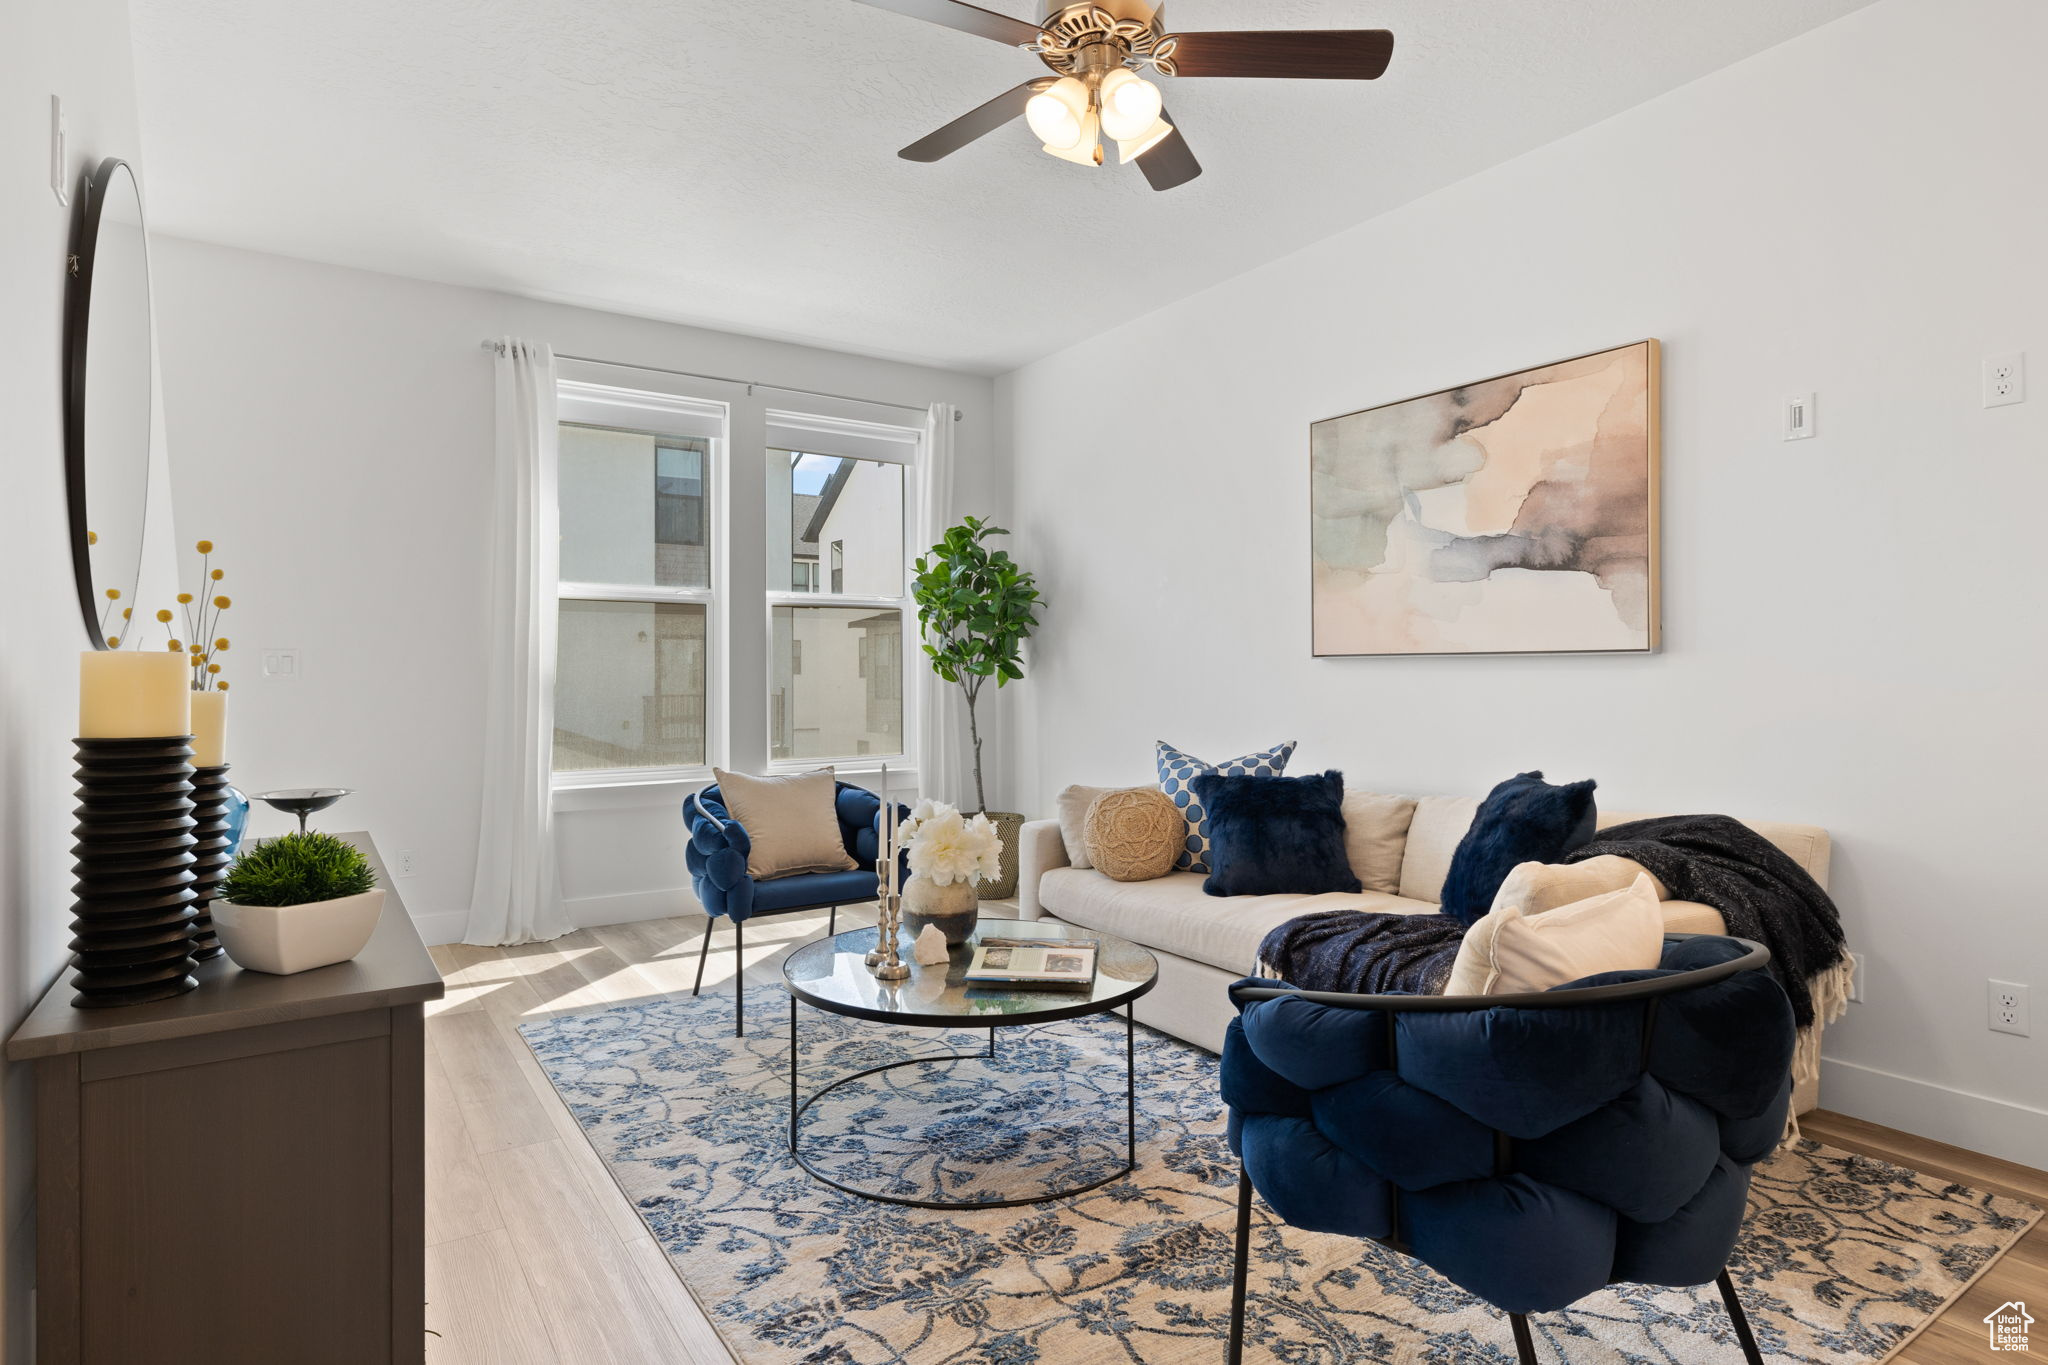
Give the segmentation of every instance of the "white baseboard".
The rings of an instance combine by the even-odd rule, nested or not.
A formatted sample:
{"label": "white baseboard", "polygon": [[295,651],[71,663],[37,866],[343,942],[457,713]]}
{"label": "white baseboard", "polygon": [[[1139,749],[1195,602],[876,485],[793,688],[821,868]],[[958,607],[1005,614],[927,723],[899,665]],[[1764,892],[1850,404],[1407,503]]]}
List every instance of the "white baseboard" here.
{"label": "white baseboard", "polygon": [[413,918],[416,928],[427,946],[435,946],[456,943],[461,941],[467,922],[467,912],[462,910],[414,913]]}
{"label": "white baseboard", "polygon": [[[572,924],[578,929],[646,920],[701,912],[693,895],[685,888],[567,899],[565,905]],[[467,923],[467,912],[462,910],[414,913],[415,926],[428,946],[461,942]]]}
{"label": "white baseboard", "polygon": [[693,894],[686,888],[669,889],[568,899],[565,903],[572,923],[581,928],[620,924],[702,912]]}
{"label": "white baseboard", "polygon": [[2048,1169],[2048,1111],[2006,1100],[1953,1089],[1871,1067],[1822,1057],[1821,1104],[1823,1108],[2032,1167]]}

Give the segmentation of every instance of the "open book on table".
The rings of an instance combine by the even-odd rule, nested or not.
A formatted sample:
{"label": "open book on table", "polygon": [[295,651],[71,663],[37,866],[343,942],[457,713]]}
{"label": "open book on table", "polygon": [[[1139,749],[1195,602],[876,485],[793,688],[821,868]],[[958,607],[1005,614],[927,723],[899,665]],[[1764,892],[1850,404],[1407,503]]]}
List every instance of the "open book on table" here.
{"label": "open book on table", "polygon": [[1091,988],[1095,977],[1098,942],[1092,939],[1044,940],[990,938],[982,941],[977,947],[963,979],[971,985],[1002,986],[1084,990]]}

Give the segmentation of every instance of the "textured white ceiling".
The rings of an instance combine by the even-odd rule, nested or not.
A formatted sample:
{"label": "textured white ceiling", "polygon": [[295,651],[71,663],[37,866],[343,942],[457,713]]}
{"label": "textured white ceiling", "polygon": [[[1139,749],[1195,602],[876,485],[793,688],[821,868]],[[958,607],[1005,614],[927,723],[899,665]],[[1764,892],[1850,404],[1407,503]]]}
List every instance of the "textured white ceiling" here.
{"label": "textured white ceiling", "polygon": [[[1869,3],[1855,0],[1171,0],[1170,28],[1390,27],[1398,36],[1392,70],[1377,83],[1169,80],[1167,98],[1207,174],[1179,190],[1154,194],[1134,168],[1087,170],[1042,155],[1020,123],[930,166],[899,161],[895,149],[1044,68],[1018,50],[843,0],[131,0],[153,222],[159,231],[279,253],[971,370],[1002,371],[1587,125]],[[1032,0],[987,0],[986,7],[1035,17]]]}

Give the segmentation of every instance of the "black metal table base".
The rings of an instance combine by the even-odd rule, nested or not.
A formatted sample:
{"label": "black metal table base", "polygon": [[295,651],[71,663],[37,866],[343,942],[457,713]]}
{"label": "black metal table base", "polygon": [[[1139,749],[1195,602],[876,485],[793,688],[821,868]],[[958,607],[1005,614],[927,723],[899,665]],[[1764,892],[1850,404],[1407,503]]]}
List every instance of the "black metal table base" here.
{"label": "black metal table base", "polygon": [[837,1089],[855,1081],[898,1068],[996,1057],[996,1026],[989,1026],[989,1047],[985,1052],[959,1053],[903,1059],[855,1072],[832,1082],[803,1100],[799,1096],[799,1052],[798,999],[790,996],[790,1110],[788,1148],[793,1159],[810,1177],[835,1190],[867,1200],[909,1207],[939,1210],[1003,1209],[1044,1204],[1084,1194],[1129,1176],[1136,1168],[1134,1024],[1131,1004],[1124,1004],[1126,1083],[1126,1160],[1122,1166],[1097,1180],[1056,1191],[1006,1200],[927,1200],[879,1193],[844,1184],[821,1172],[805,1157],[800,1146],[800,1119],[812,1106]]}

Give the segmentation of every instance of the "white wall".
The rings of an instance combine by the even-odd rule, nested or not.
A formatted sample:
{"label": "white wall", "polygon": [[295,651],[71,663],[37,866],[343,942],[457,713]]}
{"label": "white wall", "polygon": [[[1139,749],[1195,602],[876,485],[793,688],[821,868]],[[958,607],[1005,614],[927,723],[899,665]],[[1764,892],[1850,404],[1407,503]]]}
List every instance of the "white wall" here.
{"label": "white wall", "polygon": [[[2041,172],[2048,108],[2037,55],[2048,46],[2048,8],[2033,0],[1888,0],[1600,125],[1023,369],[1000,383],[999,405],[1014,405],[1017,530],[1051,600],[1017,734],[1027,809],[1045,813],[1060,785],[1143,778],[1155,737],[1216,758],[1299,737],[1298,770],[1342,767],[1355,787],[1416,792],[1479,792],[1521,768],[1596,779],[1612,808],[1710,810],[1821,823],[1838,839],[1834,884],[1854,946],[1868,956],[1866,1000],[1827,1036],[1829,1106],[2040,1165],[2048,1164],[2048,1028],[2027,1040],[1985,1030],[1987,977],[2048,984],[2048,923],[2041,896],[2042,673],[2048,654],[2038,545],[2048,490],[2048,194]],[[1315,419],[1647,336],[1665,341],[1665,650],[1657,656],[1311,660],[1308,615],[1308,426]],[[2034,402],[1984,410],[1977,377],[1986,353],[2032,347]],[[1817,390],[1819,438],[1790,446],[1775,439],[1781,400]]]}
{"label": "white wall", "polygon": [[[165,397],[183,530],[213,539],[242,588],[231,616],[235,686],[230,758],[243,790],[316,783],[358,787],[333,817],[340,827],[370,829],[385,850],[413,849],[419,871],[398,888],[431,934],[452,938],[469,901],[479,815],[484,683],[485,519],[492,453],[492,363],[480,340],[506,333],[548,341],[558,352],[744,378],[897,403],[953,402],[963,407],[958,495],[963,510],[1007,511],[1008,474],[993,462],[991,381],[981,378],[198,244],[157,242]],[[679,792],[580,793],[562,817],[564,888],[580,921],[596,923],[686,908]],[[261,649],[301,648],[305,675],[292,683],[259,677]],[[733,482],[756,493],[766,485],[759,469]],[[256,833],[280,829],[276,816],[258,815]]]}
{"label": "white wall", "polygon": [[[0,544],[5,546],[13,583],[0,597],[0,946],[0,1022],[10,1032],[63,967],[69,933],[72,760],[79,652],[87,646],[71,575],[63,468],[62,355],[66,255],[78,201],[62,207],[49,189],[49,96],[63,96],[69,125],[70,183],[109,154],[142,168],[125,0],[36,0],[9,4],[0,15],[0,413],[5,413],[6,439],[0,454]],[[0,1358],[25,1361],[29,1331],[28,1296],[34,1273],[32,1078],[27,1065],[13,1065],[0,1093]]]}

